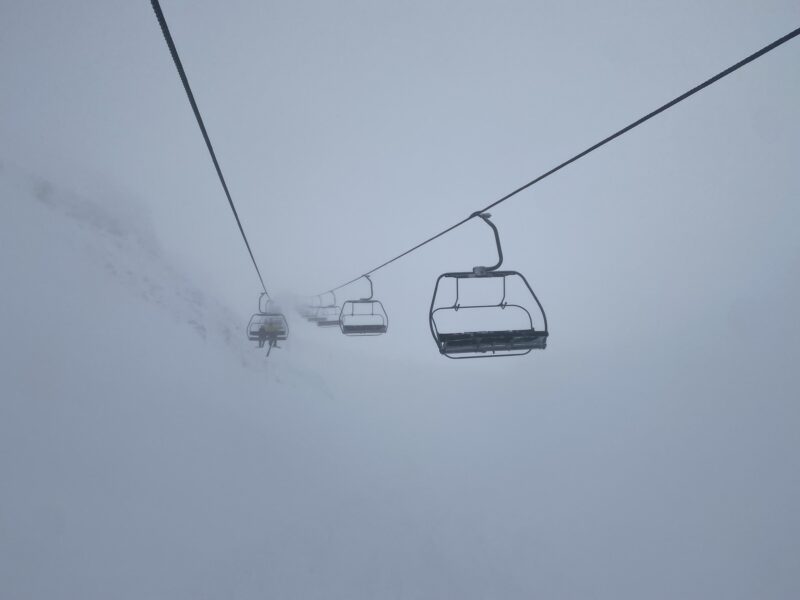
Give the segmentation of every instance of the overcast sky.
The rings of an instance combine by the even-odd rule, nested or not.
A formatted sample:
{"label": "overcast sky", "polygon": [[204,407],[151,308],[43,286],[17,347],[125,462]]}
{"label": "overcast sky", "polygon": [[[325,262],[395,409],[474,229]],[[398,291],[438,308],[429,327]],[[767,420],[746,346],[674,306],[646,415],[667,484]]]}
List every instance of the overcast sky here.
{"label": "overcast sky", "polygon": [[[241,216],[271,291],[315,294],[353,277],[458,220],[786,32],[800,19],[796,2],[694,2],[666,3],[403,2],[293,3],[169,1],[163,6]],[[586,332],[598,326],[635,335],[671,314],[678,323],[691,315],[693,336],[704,335],[709,314],[718,318],[735,303],[738,322],[754,310],[750,297],[796,297],[798,279],[779,269],[795,269],[799,134],[797,43],[792,42],[493,211],[505,246],[506,266],[525,272],[550,313],[554,344],[570,349],[592,343]],[[255,309],[258,285],[148,2],[3,3],[0,21],[0,157],[78,191],[90,190],[146,206],[167,251],[181,260],[242,315]],[[488,228],[476,220],[375,276],[376,296],[384,299],[395,327],[391,350],[403,355],[425,353],[433,361],[425,314],[436,275],[490,261],[494,253]],[[341,295],[362,296],[358,286]]]}
{"label": "overcast sky", "polygon": [[[472,212],[610,132],[791,29],[800,14],[794,2],[564,3],[506,2],[294,2],[290,3],[167,1],[164,9],[224,170],[270,288],[312,294],[350,278]],[[233,301],[253,296],[257,285],[148,2],[2,3],[0,142],[4,158],[77,185],[106,185],[148,203],[166,246],[203,269]],[[743,205],[747,211],[788,202],[797,130],[797,44],[791,44],[495,211],[507,248],[507,266],[532,271],[544,298],[560,292],[557,288],[586,289],[569,257],[594,255],[598,235],[607,246],[661,255],[679,250],[667,239],[643,249],[630,236],[669,236],[683,223],[682,203],[725,224],[747,223],[751,214],[727,215],[718,208]],[[425,292],[437,271],[467,267],[491,250],[490,239],[476,222],[376,278],[376,284]],[[752,203],[751,194],[769,184],[782,192]],[[734,180],[734,172],[747,177],[746,190]]]}
{"label": "overcast sky", "polygon": [[[643,2],[408,1],[278,2],[164,0],[163,8],[226,177],[268,286],[277,293],[314,294],[356,276],[501,196],[617,129],[800,25],[800,4],[790,0]],[[570,400],[578,424],[550,433],[578,443],[603,420],[635,415],[652,424],[677,458],[668,467],[678,473],[709,447],[758,452],[769,493],[754,503],[766,516],[776,495],[800,500],[797,481],[785,477],[797,463],[800,272],[800,40],[794,40],[493,211],[504,245],[505,267],[525,272],[549,314],[550,348],[520,360],[453,362],[439,357],[428,332],[427,310],[436,276],[445,271],[467,269],[494,259],[491,234],[482,222],[472,222],[375,275],[375,292],[391,314],[391,334],[369,347],[381,359],[438,370],[438,388],[474,376],[481,389],[515,401],[505,414],[534,419],[542,397]],[[79,193],[124,200],[152,220],[165,251],[244,317],[255,308],[259,287],[148,1],[15,2],[0,0],[0,159]],[[798,518],[785,511],[756,548],[785,549],[797,560]],[[739,487],[705,489],[707,500],[757,485],[750,479]],[[786,589],[800,589],[796,572],[772,573]],[[683,448],[683,425],[705,432]],[[343,339],[328,335],[319,344],[342,350]],[[719,457],[708,469],[735,467]],[[356,286],[341,295],[363,296],[366,288]]]}

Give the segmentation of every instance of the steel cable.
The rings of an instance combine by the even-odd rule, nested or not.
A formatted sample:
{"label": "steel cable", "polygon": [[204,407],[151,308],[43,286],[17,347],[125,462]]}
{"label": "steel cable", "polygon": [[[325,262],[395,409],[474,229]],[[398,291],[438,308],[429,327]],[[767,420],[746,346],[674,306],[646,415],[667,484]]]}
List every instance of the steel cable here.
{"label": "steel cable", "polygon": [[343,288],[357,281],[366,275],[370,275],[468,222],[482,213],[500,204],[587,155],[695,94],[792,39],[800,35],[799,27],[708,79],[612,134],[514,190],[483,208],[398,255],[384,262],[361,275],[330,289],[334,291]]}
{"label": "steel cable", "polygon": [[222,186],[244,242],[265,294],[269,297],[262,275],[255,258],[227,185],[205,126],[178,53],[160,5],[159,0],[151,0],[152,6],[188,98]]}

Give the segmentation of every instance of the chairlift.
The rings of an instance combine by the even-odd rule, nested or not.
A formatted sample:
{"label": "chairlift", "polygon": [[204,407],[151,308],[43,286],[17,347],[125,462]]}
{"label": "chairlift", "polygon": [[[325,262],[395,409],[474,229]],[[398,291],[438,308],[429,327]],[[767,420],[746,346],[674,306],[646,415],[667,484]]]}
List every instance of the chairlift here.
{"label": "chairlift", "polygon": [[336,302],[336,297],[334,291],[326,292],[332,295],[333,300],[331,304],[322,305],[317,308],[315,315],[313,319],[319,327],[334,327],[339,325],[339,320],[340,308]]}
{"label": "chairlift", "polygon": [[[259,348],[263,348],[268,343],[268,356],[273,347],[278,347],[276,342],[288,339],[289,330],[287,319],[266,293],[262,293],[259,298],[259,312],[253,315],[248,323],[247,330],[248,340],[257,342]],[[266,303],[263,302],[266,297]]]}
{"label": "chairlift", "polygon": [[370,285],[370,297],[353,300],[348,300],[343,303],[339,318],[339,323],[342,334],[356,336],[381,335],[388,331],[388,316],[382,303],[378,300],[373,299],[374,291],[372,282],[369,275],[363,275]]}
{"label": "chairlift", "polygon": [[320,312],[322,308],[326,306],[323,300],[321,295],[315,296],[315,302],[311,303],[307,306],[306,317],[305,317],[309,322],[315,323],[319,321],[322,317]]}
{"label": "chairlift", "polygon": [[[525,277],[517,271],[498,270],[504,260],[497,227],[490,221],[491,214],[486,213],[476,214],[493,229],[498,255],[498,263],[490,267],[476,266],[471,271],[444,273],[437,278],[430,307],[429,322],[432,335],[441,354],[454,359],[525,355],[536,349],[545,349],[548,336],[547,318],[542,306]],[[486,304],[460,304],[459,283],[466,280],[482,282],[502,280],[502,296],[498,302]],[[442,317],[447,314],[450,322],[462,320],[463,315],[471,314],[481,322],[485,315],[502,312],[503,320],[513,324],[508,329],[463,327],[459,330],[451,326],[444,330]],[[507,280],[520,279],[538,309],[536,313],[541,316],[542,329],[537,329],[530,311],[524,303],[507,302]],[[441,281],[450,279],[455,281],[455,301],[450,305],[436,307]],[[527,306],[534,307],[529,301]]]}
{"label": "chairlift", "polygon": [[297,305],[297,309],[300,315],[304,318],[309,321],[313,321],[314,320],[319,303],[315,305],[312,298],[310,300]]}

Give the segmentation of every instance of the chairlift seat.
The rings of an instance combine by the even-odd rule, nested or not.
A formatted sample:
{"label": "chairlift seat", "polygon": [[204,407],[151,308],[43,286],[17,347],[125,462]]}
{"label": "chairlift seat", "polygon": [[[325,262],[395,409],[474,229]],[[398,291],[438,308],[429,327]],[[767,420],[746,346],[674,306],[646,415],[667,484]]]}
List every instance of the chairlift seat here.
{"label": "chairlift seat", "polygon": [[323,317],[315,321],[319,327],[331,327],[338,326],[339,322],[338,318],[332,319],[327,317]]}
{"label": "chairlift seat", "polygon": [[521,330],[485,331],[455,333],[438,333],[438,341],[441,354],[453,354],[499,352],[527,352],[534,349],[545,349],[548,333],[544,331],[537,331],[529,329]]}
{"label": "chairlift seat", "polygon": [[388,328],[386,324],[348,324],[342,323],[341,328],[342,332],[347,335],[377,335],[386,333]]}

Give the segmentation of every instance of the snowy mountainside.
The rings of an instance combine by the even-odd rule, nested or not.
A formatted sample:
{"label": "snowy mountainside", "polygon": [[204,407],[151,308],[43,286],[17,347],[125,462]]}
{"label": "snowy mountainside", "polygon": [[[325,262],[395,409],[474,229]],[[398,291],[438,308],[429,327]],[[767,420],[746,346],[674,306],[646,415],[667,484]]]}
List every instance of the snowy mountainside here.
{"label": "snowy mountainside", "polygon": [[[28,315],[38,301],[40,314],[65,313],[70,300],[75,302],[74,311],[60,318],[61,327],[75,321],[76,312],[89,321],[82,328],[104,328],[107,341],[114,340],[121,346],[132,342],[134,316],[142,311],[131,311],[130,302],[153,310],[182,329],[195,333],[194,344],[209,350],[223,348],[246,369],[262,373],[266,381],[315,381],[321,386],[321,379],[280,356],[273,356],[273,362],[281,360],[281,367],[270,369],[265,363],[263,354],[243,337],[247,316],[236,314],[196,284],[164,256],[144,208],[140,203],[109,194],[97,199],[87,198],[58,188],[45,179],[5,168],[0,173],[7,247],[26,251],[25,255],[6,254],[7,263],[3,265],[9,289]],[[59,346],[64,338],[33,329],[22,334],[24,344],[40,338],[40,347]],[[26,258],[32,258],[37,270],[21,266]],[[170,337],[155,333],[146,343],[161,339],[169,341]],[[91,287],[98,283],[109,288],[93,294]],[[91,309],[99,312],[94,318],[86,312]],[[64,251],[68,248],[77,251],[77,256]],[[25,226],[26,222],[34,226],[30,232]],[[291,347],[291,340],[281,345]],[[92,303],[92,298],[105,300]]]}
{"label": "snowy mountainside", "polygon": [[[203,292],[163,257],[150,225],[142,214],[136,212],[136,205],[125,205],[109,196],[101,203],[58,190],[46,180],[33,177],[12,179],[4,177],[7,209],[13,211],[8,222],[28,218],[36,222],[44,243],[52,247],[61,241],[81,245],[86,269],[100,267],[122,292],[156,306],[176,322],[190,326],[201,339],[223,344],[245,364],[253,362],[255,358],[248,345],[243,343],[241,319]],[[54,285],[51,301],[58,305],[60,292]],[[42,266],[46,267],[49,261],[42,255]],[[120,328],[121,339],[124,343],[126,333]],[[64,269],[76,268],[63,264]]]}

